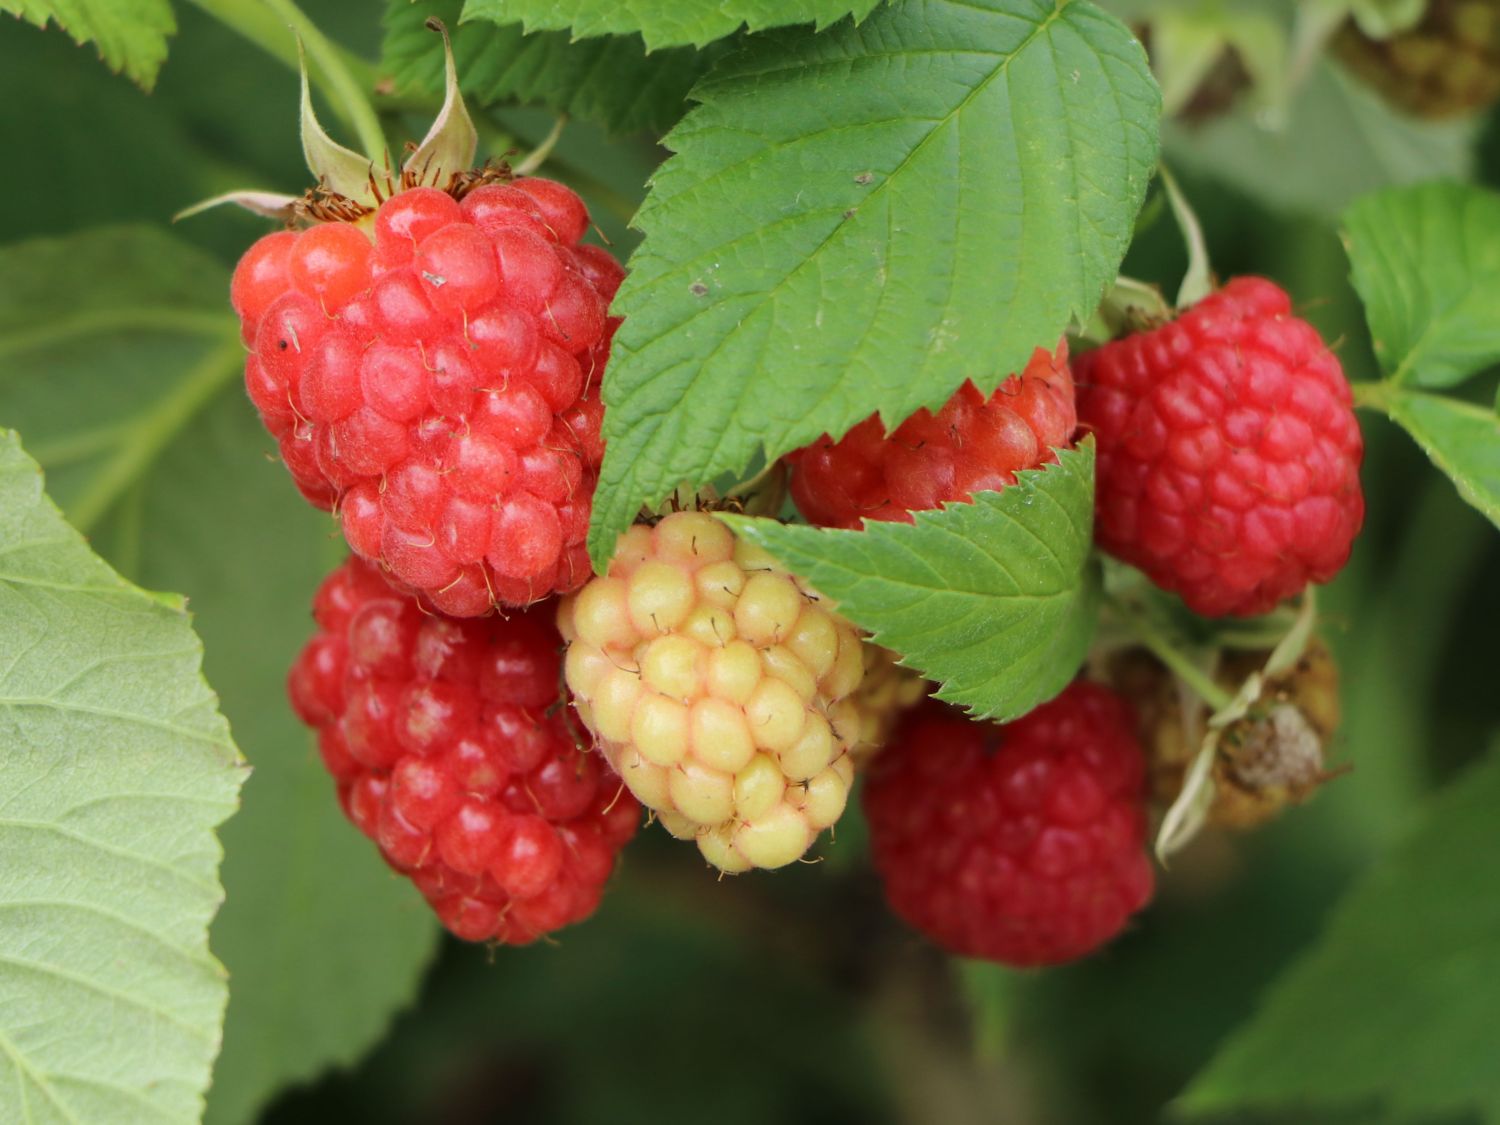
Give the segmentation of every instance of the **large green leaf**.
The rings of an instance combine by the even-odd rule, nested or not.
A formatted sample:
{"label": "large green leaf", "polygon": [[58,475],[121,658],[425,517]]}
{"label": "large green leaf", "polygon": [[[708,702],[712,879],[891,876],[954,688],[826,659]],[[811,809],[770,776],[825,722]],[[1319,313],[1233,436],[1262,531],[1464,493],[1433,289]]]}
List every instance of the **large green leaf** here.
{"label": "large green leaf", "polygon": [[724,60],[693,94],[702,101],[666,140],[678,152],[661,169],[638,219],[646,237],[615,307],[626,318],[605,383],[607,452],[596,500],[591,549],[600,562],[641,505],[657,501],[684,480],[694,484],[744,468],[758,449],[773,457],[826,433],[840,434],[879,408],[892,421],[942,401],[967,378],[990,390],[1023,364],[1036,345],[1053,346],[1072,316],[1092,311],[1126,246],[1155,159],[1158,95],[1139,45],[1119,23],[1085,2],[1059,6],[1046,0],[912,0],[824,34],[774,33]]}
{"label": "large green leaf", "polygon": [[688,44],[698,46],[734,34],[742,27],[754,31],[794,24],[814,24],[818,29],[850,15],[862,20],[881,0],[717,0],[711,4],[700,0],[612,0],[606,4],[595,0],[465,0],[464,20],[482,18],[501,23],[520,23],[528,30],[567,30],[573,38],[640,33],[649,49]]}
{"label": "large green leaf", "polygon": [[191,1122],[199,1119],[213,1059],[218,1051],[227,990],[224,970],[208,950],[208,924],[224,897],[217,873],[222,852],[212,830],[234,811],[245,768],[200,669],[202,649],[180,599],[147,594],[124,581],[91,551],[43,493],[41,474],[12,431],[0,434],[0,709],[0,842],[5,858],[0,884],[0,1120],[19,1123],[118,1121]]}
{"label": "large green leaf", "polygon": [[941,684],[939,697],[967,706],[977,715],[1005,720],[1019,716],[1062,690],[1078,669],[1093,634],[1100,586],[1089,557],[1093,515],[1093,446],[1089,444],[1076,451],[1062,451],[1059,464],[1020,473],[1017,484],[1003,491],[977,494],[973,502],[915,514],[914,525],[868,520],[863,531],[822,530],[761,519],[726,517],[739,533],[765,548],[839,605],[841,613],[874,634],[875,641],[904,655],[904,663]]}
{"label": "large green leaf", "polygon": [[150,89],[167,55],[167,39],[177,30],[169,0],[0,0],[0,13],[7,13],[44,28],[51,21],[68,33],[75,43],[94,42],[102,60],[113,70],[124,73],[143,88]]}
{"label": "large green leaf", "polygon": [[286,670],[311,629],[307,608],[317,583],[342,552],[335,529],[298,498],[237,384],[243,353],[226,300],[227,271],[160,232],[126,228],[21,244],[0,253],[0,416],[28,432],[62,506],[116,565],[138,579],[189,593],[207,649],[206,663],[254,772],[244,794],[244,810],[224,831],[227,901],[212,934],[233,981],[223,1049],[209,1101],[209,1121],[244,1122],[281,1086],[357,1057],[382,1034],[393,1013],[410,1000],[435,939],[434,921],[408,883],[391,876],[370,845],[344,821],[306,731],[290,714],[283,687]]}
{"label": "large green leaf", "polygon": [[484,106],[507,103],[539,104],[580,119],[595,121],[613,132],[665,131],[687,111],[687,92],[723,50],[665,49],[648,54],[638,34],[573,42],[565,31],[523,33],[519,24],[498,25],[483,18],[457,24],[463,0],[390,0],[386,13],[383,64],[400,90],[414,90],[439,98],[443,89],[443,58],[440,40],[424,24],[433,15],[452,27],[452,41],[462,88],[471,102]]}
{"label": "large green leaf", "polygon": [[1477,1114],[1485,1122],[1500,1122],[1500,1020],[1500,896],[1495,895],[1495,858],[1500,851],[1500,756],[1493,756],[1436,799],[1416,832],[1339,903],[1318,943],[1272,989],[1258,1014],[1230,1040],[1179,1101],[1182,1109],[1201,1117],[1273,1110],[1294,1111],[1298,1120],[1321,1120],[1339,1108],[1365,1107],[1404,1121]]}
{"label": "large green leaf", "polygon": [[1319,63],[1288,106],[1285,124],[1267,128],[1248,108],[1204,127],[1175,122],[1162,130],[1168,161],[1216,178],[1235,189],[1275,206],[1337,218],[1354,198],[1382,187],[1445,177],[1466,178],[1471,168],[1476,127],[1471,121],[1424,122],[1399,114],[1374,93],[1342,75],[1327,63]]}
{"label": "large green leaf", "polygon": [[1464,499],[1500,527],[1500,416],[1495,409],[1432,394],[1392,390],[1378,394],[1372,401],[1386,411],[1391,418],[1409,432],[1438,468],[1450,477]]}
{"label": "large green leaf", "polygon": [[1359,200],[1344,217],[1344,239],[1353,269],[1353,282],[1365,304],[1375,351],[1383,369],[1393,381],[1432,387],[1452,386],[1500,360],[1500,194],[1449,182],[1383,191]]}

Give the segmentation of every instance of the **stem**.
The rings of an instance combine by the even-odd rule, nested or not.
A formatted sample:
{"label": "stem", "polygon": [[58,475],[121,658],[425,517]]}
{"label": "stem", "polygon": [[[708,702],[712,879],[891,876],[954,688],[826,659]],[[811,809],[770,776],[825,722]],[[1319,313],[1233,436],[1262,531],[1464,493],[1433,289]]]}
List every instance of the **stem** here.
{"label": "stem", "polygon": [[515,166],[514,171],[517,176],[527,176],[533,174],[548,158],[558,142],[569,119],[567,113],[559,115],[552,128],[544,139],[521,161]]}
{"label": "stem", "polygon": [[1164,163],[1158,169],[1174,217],[1182,234],[1188,253],[1188,266],[1177,296],[1176,304],[1179,309],[1192,305],[1212,291],[1212,277],[1208,252],[1201,225],[1174,177]]}
{"label": "stem", "polygon": [[1381,413],[1389,413],[1388,383],[1373,381],[1357,381],[1350,384],[1351,393],[1356,407],[1374,410]]}
{"label": "stem", "polygon": [[[299,66],[295,37],[287,32],[297,24],[285,14],[273,9],[271,0],[190,0],[199,8],[295,72]],[[303,15],[302,26],[296,28],[307,42],[313,57],[310,73],[313,83],[329,100],[335,112],[344,124],[359,132],[358,112],[344,100],[344,87],[324,64],[324,56],[313,48],[313,36],[306,29],[312,26]],[[365,60],[320,36],[328,54],[333,57],[335,69],[342,72],[344,81],[358,90],[372,90],[376,80],[376,69]],[[355,102],[363,101],[362,94]]]}
{"label": "stem", "polygon": [[1143,615],[1119,601],[1112,601],[1112,605],[1135,639],[1189,687],[1216,712],[1224,710],[1232,701],[1230,694],[1214,681],[1185,654],[1176,648],[1166,636]]}

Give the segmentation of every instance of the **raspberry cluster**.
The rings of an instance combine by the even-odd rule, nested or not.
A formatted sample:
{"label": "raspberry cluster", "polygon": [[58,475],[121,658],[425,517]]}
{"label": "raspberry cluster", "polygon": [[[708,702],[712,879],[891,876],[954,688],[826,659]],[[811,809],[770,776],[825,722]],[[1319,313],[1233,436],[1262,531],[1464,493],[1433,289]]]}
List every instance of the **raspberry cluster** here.
{"label": "raspberry cluster", "polygon": [[566,677],[581,716],[630,790],[678,837],[695,838],[706,859],[726,872],[779,867],[799,858],[844,809],[854,770],[849,754],[861,726],[851,697],[863,678],[862,644],[852,627],[763,551],[737,539],[723,523],[705,512],[679,512],[652,526],[636,525],[621,538],[607,573],[561,604],[558,623],[567,640]]}
{"label": "raspberry cluster", "polygon": [[639,806],[597,755],[578,747],[558,698],[561,642],[546,606],[505,618],[458,620],[424,614],[413,599],[396,593],[370,565],[352,558],[323,581],[313,611],[319,630],[302,652],[289,675],[289,695],[300,718],[317,731],[322,760],[336,781],[340,803],[354,826],[377,843],[389,865],[412,879],[448,929],[462,939],[523,944],[593,913],[620,848],[635,834]]}
{"label": "raspberry cluster", "polygon": [[1055,460],[1052,448],[1069,446],[1076,426],[1074,387],[1064,341],[1053,354],[1038,348],[1020,375],[1011,375],[992,395],[985,397],[969,381],[935,414],[923,408],[886,436],[878,416],[872,415],[836,442],[826,435],[786,458],[792,470],[790,488],[799,510],[812,524],[858,530],[863,519],[912,522],[911,512],[968,500],[975,491],[998,490],[1015,483],[1016,473]]}
{"label": "raspberry cluster", "polygon": [[955,709],[930,700],[911,713],[870,767],[863,793],[874,863],[893,911],[952,953],[1026,966],[1064,962],[1088,954],[1115,936],[1152,895],[1153,873],[1144,849],[1146,826],[1146,770],[1128,705],[1101,685],[1078,681],[1055,699],[1008,725],[976,723]]}
{"label": "raspberry cluster", "polygon": [[1326,582],[1344,566],[1364,516],[1359,474],[1363,443],[1341,366],[1311,325],[1292,315],[1288,295],[1268,280],[1241,276],[1170,322],[1105,345],[1076,359],[1079,422],[1097,438],[1095,538],[1100,547],[1145,571],[1159,586],[1179,593],[1190,608],[1206,616],[1260,614],[1314,582]]}
{"label": "raspberry cluster", "polygon": [[232,299],[250,350],[245,385],[300,489],[314,505],[338,512],[350,549],[431,606],[452,617],[478,616],[498,606],[520,606],[581,585],[591,574],[584,543],[602,449],[597,389],[616,323],[606,312],[624,271],[606,250],[579,242],[589,223],[582,200],[562,184],[535,178],[476,186],[460,200],[432,187],[415,187],[385,199],[369,223],[330,222],[265,236],[242,257],[232,281]]}

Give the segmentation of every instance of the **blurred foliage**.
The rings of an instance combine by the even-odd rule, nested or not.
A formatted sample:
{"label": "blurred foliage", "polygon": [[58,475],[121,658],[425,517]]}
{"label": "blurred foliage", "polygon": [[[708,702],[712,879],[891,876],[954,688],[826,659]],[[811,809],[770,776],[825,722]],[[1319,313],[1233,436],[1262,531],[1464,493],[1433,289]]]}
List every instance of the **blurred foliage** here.
{"label": "blurred foliage", "polygon": [[[1500,539],[1388,421],[1366,416],[1368,524],[1348,570],[1322,600],[1344,675],[1347,723],[1334,752],[1353,772],[1252,838],[1208,836],[1163,872],[1161,898],[1129,935],[1092,962],[1041,974],[963,973],[886,917],[860,851],[857,819],[822,849],[830,862],[757,878],[716,880],[689,850],[646,830],[597,918],[548,945],[492,953],[445,941],[418,1003],[398,1019],[386,1043],[352,1069],[284,1093],[261,1118],[276,1125],[355,1119],[368,1125],[657,1121],[1117,1125],[1157,1121],[1295,957],[1314,942],[1340,893],[1414,823],[1427,793],[1478,759],[1495,734],[1493,623],[1500,619]],[[145,95],[58,33],[0,22],[0,135],[25,164],[0,180],[0,243],[126,221],[162,226],[180,206],[233,186],[294,190],[306,182],[294,127],[296,86],[288,70],[184,4],[155,92]],[[291,827],[330,812],[332,796],[282,708],[279,677],[298,641],[304,602],[335,548],[284,485],[248,485],[247,455],[262,451],[248,403],[228,393],[193,421],[194,437],[159,463],[160,487],[100,524],[95,545],[108,556],[132,541],[131,520],[156,519],[193,548],[177,553],[167,538],[123,569],[190,596],[208,649],[208,669],[247,755],[264,771],[245,790]],[[1219,274],[1260,271],[1280,279],[1359,379],[1378,374],[1343,252],[1328,219],[1270,209],[1258,196],[1265,174],[1243,181],[1202,167],[1184,183],[1204,222]],[[646,138],[609,141],[599,130],[570,124],[547,171],[584,191],[604,232],[625,252],[635,243],[624,227],[661,152]],[[382,4],[321,1],[307,10],[336,40],[371,59],[377,55]],[[264,224],[224,211],[183,223],[176,232],[227,266]],[[1171,223],[1159,220],[1138,238],[1124,270],[1175,287],[1184,261]],[[485,129],[490,151],[529,147],[552,123],[544,111],[496,109]],[[308,1018],[374,984],[357,974],[299,979],[289,1001]],[[296,951],[295,921],[313,910],[303,889],[274,875],[260,893],[284,892],[283,910],[251,937]],[[352,916],[340,938],[351,962],[390,936],[391,918]],[[386,880],[374,851],[346,831],[329,841],[356,880]],[[1392,1124],[1420,1120],[1353,1106],[1346,1117],[1283,1110],[1253,1120]],[[1491,117],[1476,162],[1485,181],[1500,185],[1500,128]],[[395,100],[387,108],[393,137],[420,135],[425,107]],[[269,542],[288,556],[266,586],[250,552]],[[218,1112],[222,1121],[248,1120],[265,1084]],[[1304,143],[1320,152],[1338,151],[1343,124]],[[236,852],[235,826],[225,833],[232,922]],[[0,385],[0,422],[9,422],[13,401]],[[233,1006],[226,1041],[236,1051]]]}

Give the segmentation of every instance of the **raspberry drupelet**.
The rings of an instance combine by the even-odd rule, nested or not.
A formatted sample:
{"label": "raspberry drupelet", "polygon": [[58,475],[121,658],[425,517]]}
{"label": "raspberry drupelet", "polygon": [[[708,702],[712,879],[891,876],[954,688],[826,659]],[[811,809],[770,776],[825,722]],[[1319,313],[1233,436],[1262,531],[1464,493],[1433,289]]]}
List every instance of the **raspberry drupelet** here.
{"label": "raspberry drupelet", "polygon": [[1038,348],[1020,375],[1012,375],[988,398],[969,381],[935,414],[921,409],[887,436],[877,415],[869,417],[836,442],[827,436],[789,455],[791,493],[800,511],[814,525],[858,530],[863,519],[912,522],[911,512],[967,500],[977,491],[1002,489],[1014,483],[1017,471],[1038,467],[1055,460],[1054,448],[1069,446],[1076,426],[1073,385],[1064,341],[1053,354]]}
{"label": "raspberry drupelet", "polygon": [[317,630],[289,674],[289,694],[298,716],[318,733],[319,749],[349,820],[378,845],[389,866],[412,879],[447,928],[464,940],[522,944],[589,916],[597,905],[620,848],[632,837],[639,820],[639,806],[599,755],[579,746],[559,696],[561,644],[548,603],[505,618],[458,620],[424,614],[415,601],[394,591],[370,565],[352,558],[326,578],[314,601]]}
{"label": "raspberry drupelet", "polygon": [[479,616],[498,606],[520,606],[579,587],[591,574],[584,543],[602,450],[599,384],[617,322],[606,314],[624,271],[606,250],[579,242],[589,223],[583,203],[570,189],[549,180],[525,178],[470,187],[460,198],[429,186],[394,193],[360,222],[327,222],[265,236],[247,251],[234,273],[231,296],[248,346],[245,386],[300,490],[316,506],[337,512],[351,550],[438,611],[456,617]]}
{"label": "raspberry drupelet", "polygon": [[1347,561],[1365,509],[1359,478],[1363,444],[1342,367],[1312,326],[1292,314],[1288,294],[1265,278],[1238,277],[1165,325],[1117,340],[1075,359],[1080,424],[1097,437],[1096,540],[1103,549],[1146,572],[1157,585],[1178,593],[1193,611],[1208,616],[1266,613],[1313,582],[1328,582]]}
{"label": "raspberry drupelet", "polygon": [[1154,878],[1146,852],[1146,767],[1128,704],[1102,685],[1079,682],[1022,718],[1006,725],[971,721],[958,710],[930,699],[911,711],[869,769],[863,793],[873,859],[891,910],[948,952],[1023,967],[1065,962],[1087,955],[1115,937],[1151,896]]}

